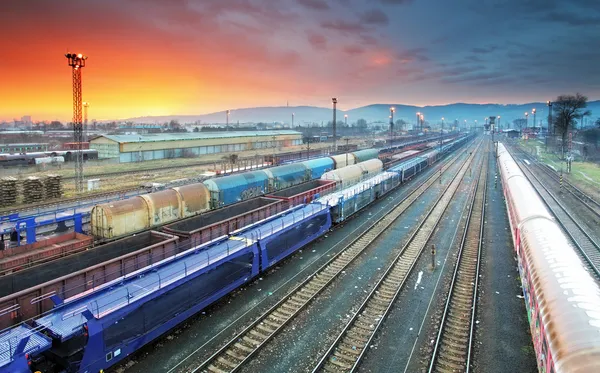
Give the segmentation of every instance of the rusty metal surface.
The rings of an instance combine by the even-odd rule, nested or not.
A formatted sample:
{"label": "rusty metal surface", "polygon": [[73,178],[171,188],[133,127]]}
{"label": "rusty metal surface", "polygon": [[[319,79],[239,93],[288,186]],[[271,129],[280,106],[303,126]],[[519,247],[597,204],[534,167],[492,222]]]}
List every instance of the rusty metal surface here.
{"label": "rusty metal surface", "polygon": [[173,188],[180,195],[181,201],[180,211],[182,217],[188,217],[209,210],[209,205],[210,195],[206,186],[202,183],[197,183]]}
{"label": "rusty metal surface", "polygon": [[96,237],[111,239],[149,228],[149,214],[147,204],[145,200],[139,196],[123,200],[97,205],[92,209],[91,218],[91,224],[92,234]]}

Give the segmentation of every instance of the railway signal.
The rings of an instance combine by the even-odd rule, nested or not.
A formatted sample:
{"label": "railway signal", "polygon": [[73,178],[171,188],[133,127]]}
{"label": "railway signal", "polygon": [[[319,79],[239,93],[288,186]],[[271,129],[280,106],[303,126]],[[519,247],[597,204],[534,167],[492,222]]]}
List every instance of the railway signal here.
{"label": "railway signal", "polygon": [[560,179],[560,186],[559,193],[562,194],[563,184],[563,177],[562,170],[561,168]]}

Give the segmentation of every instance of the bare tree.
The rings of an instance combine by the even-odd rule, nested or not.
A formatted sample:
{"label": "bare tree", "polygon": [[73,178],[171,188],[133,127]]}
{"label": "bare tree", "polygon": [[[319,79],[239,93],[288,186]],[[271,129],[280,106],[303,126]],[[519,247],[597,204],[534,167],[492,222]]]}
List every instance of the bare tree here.
{"label": "bare tree", "polygon": [[520,131],[526,126],[526,119],[522,118],[518,118],[518,119],[513,120],[513,123],[514,127]]}
{"label": "bare tree", "polygon": [[588,98],[580,93],[576,93],[575,95],[559,95],[552,105],[553,110],[554,124],[555,128],[561,136],[562,141],[561,148],[562,157],[564,158],[565,144],[568,131],[575,127],[578,119],[591,115],[591,111],[586,110]]}
{"label": "bare tree", "polygon": [[395,125],[397,130],[401,131],[406,128],[405,127],[407,123],[407,122],[402,119],[398,119],[397,121],[396,119]]}

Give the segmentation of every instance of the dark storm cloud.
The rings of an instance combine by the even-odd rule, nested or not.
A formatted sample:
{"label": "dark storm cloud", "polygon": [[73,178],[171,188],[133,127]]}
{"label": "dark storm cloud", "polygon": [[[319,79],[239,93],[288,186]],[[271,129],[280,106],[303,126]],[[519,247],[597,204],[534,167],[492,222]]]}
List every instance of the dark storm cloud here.
{"label": "dark storm cloud", "polygon": [[600,24],[600,15],[588,14],[577,14],[570,12],[549,12],[543,16],[542,20],[559,23],[564,23],[573,26],[598,25]]}
{"label": "dark storm cloud", "polygon": [[321,26],[326,29],[333,30],[345,33],[358,33],[363,32],[367,30],[365,26],[358,22],[349,21],[341,20],[336,20],[332,21],[326,21],[321,23]]}
{"label": "dark storm cloud", "polygon": [[311,9],[320,10],[326,10],[330,9],[329,5],[323,0],[297,0],[299,4],[303,5],[303,6]]}
{"label": "dark storm cloud", "polygon": [[[5,36],[13,30],[25,30],[34,26],[43,30],[54,30],[70,43],[71,38],[79,38],[68,30],[71,21],[86,33],[80,39],[104,42],[107,50],[127,50],[139,48],[134,52],[155,55],[150,46],[158,48],[157,55],[184,55],[196,64],[208,63],[201,71],[211,71],[226,64],[232,68],[220,74],[226,76],[238,71],[255,78],[254,84],[260,84],[265,71],[281,80],[301,82],[285,88],[300,92],[303,85],[311,86],[311,94],[361,87],[374,87],[361,91],[364,100],[376,100],[387,92],[395,98],[428,102],[439,100],[446,102],[485,95],[487,99],[502,95],[506,97],[525,91],[534,98],[565,87],[583,91],[590,96],[600,95],[600,88],[590,92],[585,89],[600,86],[600,76],[597,72],[600,52],[600,0],[460,0],[446,1],[380,0],[371,2],[355,0],[222,0],[216,1],[164,0],[104,0],[101,5],[91,0],[69,3],[46,0],[12,1],[8,12],[0,12],[0,27],[6,27]],[[396,78],[407,86],[400,91],[390,81]],[[33,39],[21,38],[19,44],[26,45]],[[420,97],[415,96],[420,89],[424,94]]]}
{"label": "dark storm cloud", "polygon": [[442,80],[443,82],[450,83],[461,83],[468,82],[489,81],[500,78],[507,78],[507,74],[503,72],[482,72],[473,74],[473,73],[466,74],[463,72],[457,72],[457,76],[452,76],[447,72],[443,75],[447,75]]}
{"label": "dark storm cloud", "polygon": [[378,25],[387,25],[389,22],[389,18],[384,12],[379,9],[373,9],[363,13],[360,18],[362,22],[369,24]]}

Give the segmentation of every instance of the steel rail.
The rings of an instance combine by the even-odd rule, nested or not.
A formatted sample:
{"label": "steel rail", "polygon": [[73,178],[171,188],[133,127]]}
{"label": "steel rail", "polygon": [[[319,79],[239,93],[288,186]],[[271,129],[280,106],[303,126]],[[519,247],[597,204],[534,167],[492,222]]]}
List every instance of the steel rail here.
{"label": "steel rail", "polygon": [[433,207],[428,212],[409,239],[389,266],[355,313],[312,371],[314,373],[321,371],[330,372],[354,372],[357,368],[377,332],[390,311],[396,299],[413,269],[421,253],[433,234],[463,179],[477,152],[478,148],[470,155],[467,161],[455,175]]}
{"label": "steel rail", "polygon": [[544,203],[555,217],[557,221],[564,231],[570,238],[578,252],[594,273],[596,280],[600,282],[600,245],[589,235],[584,227],[578,222],[574,218],[563,205],[529,168],[523,166],[516,162],[517,165],[521,170],[532,185]]}
{"label": "steel rail", "polygon": [[371,224],[371,226],[310,275],[274,305],[202,363],[191,371],[193,373],[202,371],[213,372],[235,372],[249,360],[276,335],[302,310],[324,290],[333,280],[386,230],[407,209],[441,177],[441,173],[448,170],[458,159],[458,155],[454,160],[450,161],[442,167],[442,172],[435,172],[416,189],[393,207],[391,212]]}
{"label": "steel rail", "polygon": [[[479,177],[472,194],[470,206],[450,286],[428,371],[429,373],[438,372],[469,372],[473,343],[479,274],[485,217],[485,209],[487,186],[488,164],[490,160],[486,159],[482,165]],[[485,157],[489,159],[489,152]]]}

